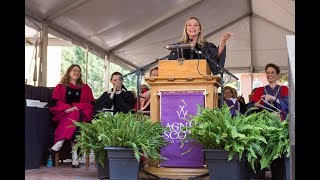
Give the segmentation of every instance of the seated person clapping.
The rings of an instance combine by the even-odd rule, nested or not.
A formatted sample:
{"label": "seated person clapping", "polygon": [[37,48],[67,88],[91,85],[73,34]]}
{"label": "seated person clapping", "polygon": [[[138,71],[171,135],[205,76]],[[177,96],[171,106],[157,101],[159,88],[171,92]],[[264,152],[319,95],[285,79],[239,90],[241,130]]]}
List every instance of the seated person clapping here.
{"label": "seated person clapping", "polygon": [[289,112],[288,103],[288,87],[279,85],[277,83],[278,77],[279,79],[280,70],[279,66],[276,65],[272,63],[270,63],[265,66],[265,70],[266,76],[268,83],[266,86],[257,88],[254,93],[252,97],[252,99],[248,105],[248,108],[257,107],[261,109],[267,109],[267,110],[280,113],[281,119],[284,120]]}
{"label": "seated person clapping", "polygon": [[110,82],[112,83],[113,87],[112,89],[108,91],[103,93],[97,100],[94,108],[95,112],[96,113],[97,113],[105,108],[106,109],[110,109],[115,113],[120,112],[127,113],[133,111],[134,111],[134,106],[135,102],[133,93],[129,91],[128,91],[122,83],[123,83],[123,81],[122,74],[118,72],[114,72],[111,76]]}

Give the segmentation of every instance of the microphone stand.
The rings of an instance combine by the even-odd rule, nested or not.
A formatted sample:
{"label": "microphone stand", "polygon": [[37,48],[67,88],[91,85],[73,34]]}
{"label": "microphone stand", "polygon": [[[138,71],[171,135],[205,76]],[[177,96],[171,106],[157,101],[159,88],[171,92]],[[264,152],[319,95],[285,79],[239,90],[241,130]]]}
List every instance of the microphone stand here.
{"label": "microphone stand", "polygon": [[[140,81],[142,73],[143,75],[145,71],[145,70],[153,64],[157,63],[160,60],[162,60],[167,58],[171,55],[167,55],[159,59],[158,58],[154,61],[146,65],[131,72],[123,76],[123,78],[130,75],[134,73],[136,73],[137,77],[137,108],[139,111],[140,107],[140,95],[139,97],[140,91],[140,87],[141,81]],[[156,179],[164,179],[160,177],[145,170],[144,169],[143,162],[141,161],[139,166],[139,171],[147,175],[151,176]],[[167,178],[166,180],[171,180]]]}
{"label": "microphone stand", "polygon": [[220,102],[220,109],[223,105],[223,82],[224,84],[223,78],[223,74],[224,72],[235,79],[238,80],[238,77],[237,77],[230,72],[226,69],[224,67],[220,66],[215,62],[204,54],[199,50],[195,50],[195,49],[193,50],[197,53],[196,54],[202,55],[207,59],[215,64],[217,67],[218,68],[220,67],[221,68],[220,77],[221,77],[220,81],[221,87]]}
{"label": "microphone stand", "polygon": [[135,73],[137,76],[137,88],[136,86],[137,90],[137,108],[139,111],[140,107],[140,98],[139,94],[140,94],[141,77],[144,73],[147,68],[156,63],[160,60],[162,60],[169,57],[169,55],[166,56],[159,59],[158,58],[154,61],[148,64],[133,71],[123,76],[123,78]]}

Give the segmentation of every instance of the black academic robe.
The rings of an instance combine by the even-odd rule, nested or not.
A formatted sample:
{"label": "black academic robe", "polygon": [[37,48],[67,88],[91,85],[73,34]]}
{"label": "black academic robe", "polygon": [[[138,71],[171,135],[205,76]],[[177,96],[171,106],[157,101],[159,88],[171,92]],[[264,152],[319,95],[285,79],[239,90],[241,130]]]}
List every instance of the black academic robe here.
{"label": "black academic robe", "polygon": [[[183,51],[184,53],[183,54],[185,59],[206,59],[211,71],[214,75],[217,74],[221,73],[221,67],[223,68],[225,64],[226,50],[226,46],[224,49],[219,59],[218,58],[217,56],[218,52],[218,47],[213,44],[214,43],[205,42],[203,46],[204,47],[199,47],[199,45],[197,43],[195,47],[196,50],[200,50],[202,53],[203,54],[198,54],[194,51],[190,49],[184,49]],[[174,60],[178,59],[177,50],[178,49],[172,49],[171,51],[168,59],[170,60]]]}
{"label": "black academic robe", "polygon": [[118,94],[117,92],[111,100],[110,95],[113,90],[112,88],[109,92],[104,92],[97,100],[95,104],[94,110],[95,114],[97,113],[104,108],[109,109],[113,109],[113,112],[117,113],[118,112],[120,112],[127,113],[134,109],[135,99],[134,101],[134,96],[131,92],[126,90],[127,89],[123,87],[121,92]]}

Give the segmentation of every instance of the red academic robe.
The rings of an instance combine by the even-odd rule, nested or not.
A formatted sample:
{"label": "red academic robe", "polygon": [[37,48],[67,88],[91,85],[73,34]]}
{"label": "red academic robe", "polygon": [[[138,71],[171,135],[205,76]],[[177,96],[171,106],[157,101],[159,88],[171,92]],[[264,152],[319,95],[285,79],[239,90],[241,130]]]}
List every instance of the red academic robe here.
{"label": "red academic robe", "polygon": [[[81,91],[80,102],[76,103],[68,104],[65,97],[66,93],[66,87],[59,83],[53,90],[52,99],[57,100],[55,106],[49,108],[50,112],[55,116],[51,119],[57,123],[57,127],[54,134],[54,143],[60,140],[65,139],[71,139],[76,130],[76,127],[72,121],[72,120],[79,121],[80,115],[80,111],[82,112],[82,122],[90,122],[93,118],[93,105],[94,99],[91,88],[86,84],[82,85]],[[68,113],[64,112],[67,108],[68,109],[75,106],[79,109],[79,111],[76,110]],[[70,83],[68,86],[75,89],[78,89],[78,87]]]}
{"label": "red academic robe", "polygon": [[[249,105],[249,107],[252,107],[254,103],[260,100],[262,95],[265,95],[267,91],[267,93],[273,96],[276,96],[278,100],[279,98],[279,103],[275,102],[272,104],[276,107],[281,110],[281,119],[284,120],[289,112],[288,103],[288,88],[287,86],[283,86],[277,85],[277,87],[273,90],[271,89],[269,85],[268,85],[264,87],[259,87],[254,93],[252,97],[252,99]],[[261,104],[271,109],[273,108],[269,106],[262,101],[261,100]],[[278,88],[280,88],[278,93]]]}

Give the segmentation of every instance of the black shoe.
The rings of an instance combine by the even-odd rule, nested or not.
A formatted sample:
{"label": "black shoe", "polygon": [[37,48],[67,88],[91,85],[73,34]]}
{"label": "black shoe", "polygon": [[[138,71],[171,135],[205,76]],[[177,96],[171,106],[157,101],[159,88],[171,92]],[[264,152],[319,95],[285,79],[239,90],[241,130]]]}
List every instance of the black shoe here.
{"label": "black shoe", "polygon": [[72,165],[72,168],[80,168],[80,165]]}
{"label": "black shoe", "polygon": [[50,148],[48,150],[49,155],[54,155],[58,152]]}

